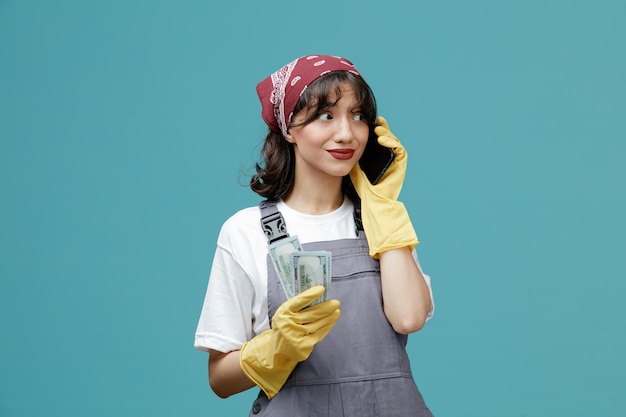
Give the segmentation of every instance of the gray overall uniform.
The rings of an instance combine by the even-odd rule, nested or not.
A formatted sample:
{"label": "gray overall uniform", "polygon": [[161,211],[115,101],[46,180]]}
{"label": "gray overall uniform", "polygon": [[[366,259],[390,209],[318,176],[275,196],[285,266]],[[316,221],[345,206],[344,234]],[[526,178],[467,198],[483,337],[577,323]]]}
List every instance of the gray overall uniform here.
{"label": "gray overall uniform", "polygon": [[[395,332],[383,313],[379,261],[370,258],[368,245],[363,230],[357,230],[358,238],[303,244],[304,250],[326,250],[332,253],[332,273],[331,298],[341,301],[341,316],[327,336],[315,346],[309,358],[298,364],[278,394],[270,402],[262,391],[254,402],[249,416],[294,417],[308,416],[343,417],[379,416],[390,417],[433,417],[413,380],[406,349],[407,336]],[[262,216],[261,223],[270,243],[288,236],[285,224],[273,201],[265,201],[260,204]],[[270,319],[286,299],[271,259],[268,254],[268,312]]]}

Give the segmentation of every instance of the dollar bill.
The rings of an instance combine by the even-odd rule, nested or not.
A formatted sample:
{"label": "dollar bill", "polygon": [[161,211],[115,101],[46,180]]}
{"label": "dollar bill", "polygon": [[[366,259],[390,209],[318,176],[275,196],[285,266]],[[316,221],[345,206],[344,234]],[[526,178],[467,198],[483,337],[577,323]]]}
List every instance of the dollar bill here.
{"label": "dollar bill", "polygon": [[274,265],[287,299],[291,298],[295,294],[293,288],[293,283],[290,259],[290,254],[298,251],[302,251],[302,247],[297,236],[290,236],[290,237],[282,239],[269,245],[268,249]]}
{"label": "dollar bill", "polygon": [[316,285],[322,285],[326,288],[323,295],[311,304],[315,304],[330,299],[330,288],[332,276],[331,273],[331,253],[327,251],[296,251],[289,254],[292,274],[294,295],[302,292]]}

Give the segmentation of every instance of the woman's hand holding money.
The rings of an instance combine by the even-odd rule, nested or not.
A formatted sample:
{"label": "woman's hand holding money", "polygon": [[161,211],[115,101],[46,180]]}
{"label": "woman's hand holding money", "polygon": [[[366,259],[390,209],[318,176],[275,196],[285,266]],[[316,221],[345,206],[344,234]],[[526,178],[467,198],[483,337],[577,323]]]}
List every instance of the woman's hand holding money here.
{"label": "woman's hand holding money", "polygon": [[323,286],[315,286],[299,294],[288,300],[279,307],[272,319],[272,328],[258,335],[243,345],[240,354],[240,366],[244,373],[265,392],[270,399],[278,393],[297,364],[307,359],[311,353],[315,344],[319,343],[330,331],[335,324],[340,315],[339,307],[340,303],[336,300],[330,300],[305,308],[322,295],[325,290]]}

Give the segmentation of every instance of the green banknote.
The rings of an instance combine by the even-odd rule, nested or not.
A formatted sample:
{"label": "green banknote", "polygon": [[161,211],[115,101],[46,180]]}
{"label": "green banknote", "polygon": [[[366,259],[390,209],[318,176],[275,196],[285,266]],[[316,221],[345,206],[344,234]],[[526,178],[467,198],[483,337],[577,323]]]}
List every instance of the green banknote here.
{"label": "green banknote", "polygon": [[290,257],[289,255],[294,252],[302,251],[302,247],[297,236],[292,236],[282,239],[269,245],[268,249],[275,268],[281,283],[287,299],[291,298],[294,294]]}
{"label": "green banknote", "polygon": [[302,292],[316,285],[321,285],[325,287],[325,293],[311,304],[315,304],[330,299],[331,273],[331,253],[327,251],[297,251],[289,254],[292,276],[292,280],[294,295]]}

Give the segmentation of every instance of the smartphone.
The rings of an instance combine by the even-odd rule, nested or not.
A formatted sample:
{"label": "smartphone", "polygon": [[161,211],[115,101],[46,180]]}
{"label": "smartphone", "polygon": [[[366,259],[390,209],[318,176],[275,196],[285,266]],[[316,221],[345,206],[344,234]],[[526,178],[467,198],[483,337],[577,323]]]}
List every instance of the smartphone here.
{"label": "smartphone", "polygon": [[376,184],[380,181],[392,162],[395,156],[392,149],[384,147],[378,143],[378,138],[374,131],[374,127],[371,127],[368,141],[364,152],[359,162],[361,169],[366,175],[371,184]]}

